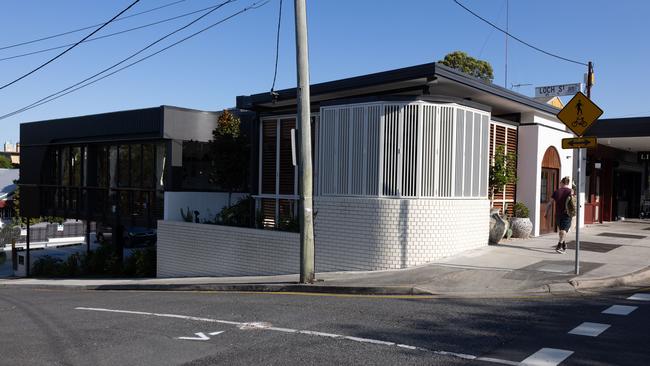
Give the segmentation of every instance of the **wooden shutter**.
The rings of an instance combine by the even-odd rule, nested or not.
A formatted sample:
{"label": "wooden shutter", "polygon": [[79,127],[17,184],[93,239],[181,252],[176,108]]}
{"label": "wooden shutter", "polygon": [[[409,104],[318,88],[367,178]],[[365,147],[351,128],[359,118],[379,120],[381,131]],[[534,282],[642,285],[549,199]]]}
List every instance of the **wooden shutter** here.
{"label": "wooden shutter", "polygon": [[262,122],[262,174],[261,194],[276,194],[276,159],[277,137],[277,124],[276,120],[266,120]]}

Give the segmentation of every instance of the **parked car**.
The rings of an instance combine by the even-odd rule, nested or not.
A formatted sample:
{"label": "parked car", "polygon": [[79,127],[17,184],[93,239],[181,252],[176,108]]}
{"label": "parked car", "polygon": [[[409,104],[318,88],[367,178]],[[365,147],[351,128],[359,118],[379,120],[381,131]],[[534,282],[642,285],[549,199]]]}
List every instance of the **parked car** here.
{"label": "parked car", "polygon": [[125,228],[124,237],[124,246],[127,248],[139,247],[143,247],[150,246],[155,244],[157,239],[157,233],[155,229],[143,227],[135,226]]}

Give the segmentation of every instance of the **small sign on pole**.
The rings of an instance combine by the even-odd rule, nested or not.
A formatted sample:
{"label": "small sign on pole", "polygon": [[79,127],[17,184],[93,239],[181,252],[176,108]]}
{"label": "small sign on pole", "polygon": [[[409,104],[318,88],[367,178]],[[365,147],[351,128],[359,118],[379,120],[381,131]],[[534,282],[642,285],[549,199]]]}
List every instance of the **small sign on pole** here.
{"label": "small sign on pole", "polygon": [[576,138],[566,138],[562,139],[562,148],[565,149],[590,148],[595,148],[597,145],[597,137],[578,137]]}
{"label": "small sign on pole", "polygon": [[582,90],[582,83],[573,83],[571,84],[566,84],[546,86],[535,87],[535,97],[546,97],[563,96],[574,95]]}

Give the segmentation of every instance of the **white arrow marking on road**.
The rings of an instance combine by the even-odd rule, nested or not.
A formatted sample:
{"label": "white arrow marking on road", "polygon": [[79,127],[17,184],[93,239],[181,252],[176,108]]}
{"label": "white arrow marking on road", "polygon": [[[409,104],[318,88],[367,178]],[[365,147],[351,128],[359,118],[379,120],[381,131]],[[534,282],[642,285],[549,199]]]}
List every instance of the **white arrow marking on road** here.
{"label": "white arrow marking on road", "polygon": [[[194,334],[198,337],[179,337],[176,339],[187,340],[196,340],[205,341],[211,339],[205,333],[201,332],[198,332]],[[212,332],[208,334],[210,335],[217,335],[223,333],[223,331],[216,331],[218,332]]]}

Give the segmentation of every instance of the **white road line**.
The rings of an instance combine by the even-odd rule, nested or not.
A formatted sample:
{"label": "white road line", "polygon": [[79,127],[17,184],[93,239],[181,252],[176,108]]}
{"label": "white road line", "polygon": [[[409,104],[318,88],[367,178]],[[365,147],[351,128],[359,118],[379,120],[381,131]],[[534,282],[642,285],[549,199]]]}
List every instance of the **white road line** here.
{"label": "white road line", "polygon": [[299,330],[301,331],[297,331],[297,333],[306,334],[310,335],[327,337],[336,338],[340,338],[344,337],[342,335],[329,333],[321,332],[306,330]]}
{"label": "white road line", "polygon": [[521,362],[520,365],[525,366],[555,366],[559,364],[575,352],[572,351],[559,349],[547,348],[543,348],[538,351]]}
{"label": "white road line", "polygon": [[594,337],[600,336],[599,335],[611,326],[608,324],[594,323],[588,322],[583,322],[582,324],[567,333],[571,334]]}
{"label": "white road line", "polygon": [[[508,365],[518,365],[519,363],[511,361],[494,358],[480,357],[474,355],[438,350],[434,350],[403,344],[380,340],[342,335],[315,331],[286,328],[274,327],[265,322],[238,322],[208,318],[173,314],[158,313],[135,311],[102,308],[76,307],[75,310],[106,312],[137,315],[153,316],[215,323],[234,325],[243,330],[250,329],[255,329],[276,331],[288,333],[297,333],[330,338],[338,338],[363,343],[367,343],[386,346],[392,346],[412,350],[417,350],[440,355],[449,356],[462,359],[477,360],[499,364]],[[203,333],[194,333],[199,337],[178,337],[181,339],[202,340],[207,336]],[[208,333],[212,335],[220,334],[221,332]]]}
{"label": "white road line", "polygon": [[522,364],[519,362],[510,361],[493,358],[487,357],[477,357],[476,360],[495,363],[504,364],[512,366],[518,366]]}
{"label": "white road line", "polygon": [[172,314],[156,313],[135,311],[119,310],[113,309],[97,308],[77,307],[74,309],[79,310],[94,311],[119,313],[139,315],[146,315],[160,317],[164,317],[199,321],[217,323],[233,325],[241,326],[251,324],[251,323],[236,322],[230,321],[207,318],[180,315]]}
{"label": "white road line", "polygon": [[644,293],[637,293],[627,298],[629,300],[646,301],[650,301],[650,294]]}
{"label": "white road line", "polygon": [[606,309],[607,310],[602,311],[603,314],[620,315],[624,316],[628,315],[639,307],[635,306],[619,305],[613,305]]}

